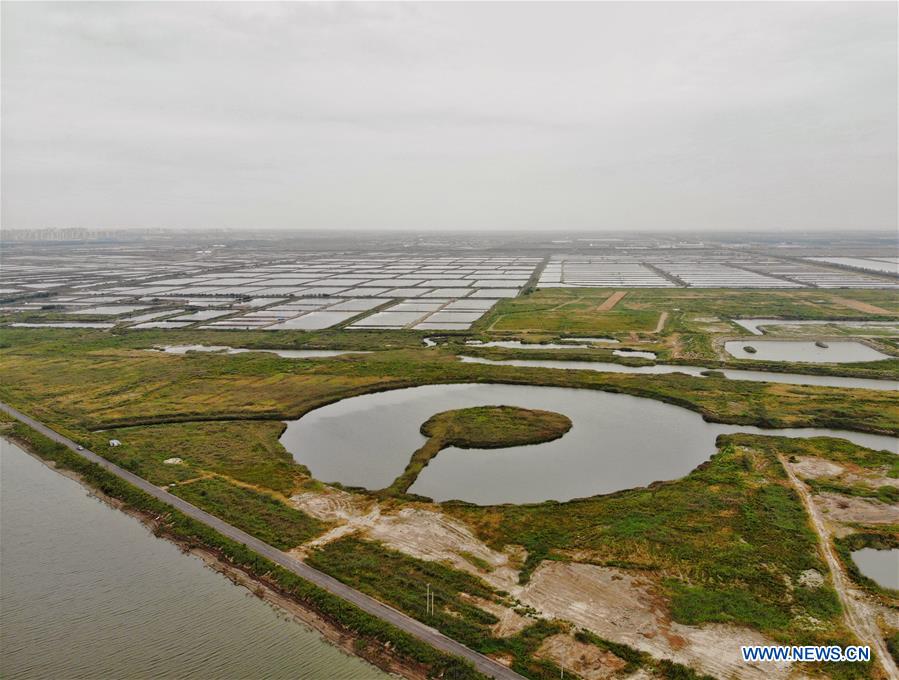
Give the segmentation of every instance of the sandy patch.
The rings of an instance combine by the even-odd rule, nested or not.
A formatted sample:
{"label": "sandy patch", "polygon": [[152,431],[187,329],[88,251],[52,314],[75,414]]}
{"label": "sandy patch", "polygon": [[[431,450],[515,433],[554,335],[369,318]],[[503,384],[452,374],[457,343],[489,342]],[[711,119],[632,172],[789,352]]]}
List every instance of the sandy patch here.
{"label": "sandy patch", "polygon": [[653,332],[656,333],[660,333],[664,327],[669,315],[667,311],[661,313],[656,326]]}
{"label": "sandy patch", "polygon": [[796,458],[796,462],[791,462],[790,465],[797,475],[804,479],[830,478],[838,476],[845,472],[845,468],[833,462],[816,457],[808,456],[804,456]]}
{"label": "sandy patch", "polygon": [[659,658],[665,658],[694,667],[719,678],[785,678],[789,673],[789,666],[769,664],[758,667],[744,663],[740,656],[740,646],[750,644],[771,644],[769,640],[759,633],[746,628],[716,624],[699,628],[671,622],[666,608],[652,581],[620,570],[592,565],[544,561],[535,572],[530,582],[517,595],[521,602],[533,607],[548,617],[564,619],[587,629],[604,638],[629,645]]}
{"label": "sandy patch", "polygon": [[627,294],[627,291],[620,291],[612,294],[602,303],[595,310],[601,312],[612,310]]}
{"label": "sandy patch", "polygon": [[[513,567],[510,554],[493,550],[477,539],[467,527],[437,512],[416,508],[406,508],[394,515],[381,515],[363,534],[368,538],[379,541],[391,548],[420,559],[447,562],[454,568],[479,576],[497,589],[510,592],[517,585],[518,571]],[[470,561],[468,555],[488,564],[490,570],[484,571]]]}
{"label": "sandy patch", "polygon": [[899,507],[882,503],[874,500],[826,492],[814,495],[814,502],[829,520],[846,523],[879,524],[888,524],[899,523]]}
{"label": "sandy patch", "polygon": [[465,593],[460,593],[461,598],[492,614],[500,620],[490,628],[492,633],[498,637],[509,637],[515,635],[534,623],[534,619],[520,615],[512,609],[501,604]]}
{"label": "sandy patch", "polygon": [[301,493],[290,498],[291,504],[296,508],[318,519],[329,522],[348,520],[370,512],[375,502],[363,496],[354,494],[328,487],[326,491]]}
{"label": "sandy patch", "polygon": [[832,300],[837,303],[843,306],[854,310],[872,314],[892,315],[894,313],[889,310],[867,303],[847,298],[839,297],[833,297]]}
{"label": "sandy patch", "polygon": [[559,634],[546,638],[534,655],[538,658],[549,660],[568,671],[572,671],[585,680],[603,680],[612,676],[627,665],[627,663],[610,652],[601,650],[594,645],[579,642],[569,635]]}

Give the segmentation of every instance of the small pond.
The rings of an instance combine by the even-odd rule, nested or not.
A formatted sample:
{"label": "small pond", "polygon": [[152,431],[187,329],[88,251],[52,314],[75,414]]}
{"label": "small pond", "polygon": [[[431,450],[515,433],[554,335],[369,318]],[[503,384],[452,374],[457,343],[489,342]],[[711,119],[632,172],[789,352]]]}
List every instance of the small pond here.
{"label": "small pond", "polygon": [[852,558],[861,573],[883,587],[892,589],[899,590],[899,549],[882,550],[870,548],[863,548],[851,553]]}
{"label": "small pond", "polygon": [[799,326],[822,326],[832,325],[850,328],[879,328],[899,331],[899,322],[891,321],[835,320],[798,320],[763,318],[753,318],[749,319],[732,319],[735,323],[756,335],[761,335],[765,333],[764,328],[770,326],[790,327]]}
{"label": "small pond", "polygon": [[592,390],[493,384],[455,384],[423,386],[352,397],[315,410],[288,424],[280,442],[320,480],[373,489],[386,488],[403,471],[413,452],[426,441],[418,429],[430,416],[446,410],[486,405],[505,405],[563,413],[573,421],[573,428],[560,439],[537,445],[488,450],[448,448],[440,452],[422,472],[408,491],[441,501],[459,499],[481,504],[538,502],[551,499],[564,500],[645,485],[657,480],[671,480],[687,474],[715,451],[715,438],[722,433],[742,432],[801,437],[839,436],[869,447],[895,449],[898,441],[890,437],[821,429],[765,430],[704,422],[695,412],[654,400]]}
{"label": "small pond", "polygon": [[[848,363],[877,361],[892,358],[860,342],[848,341],[838,341],[828,342],[826,347],[819,347],[814,342],[763,340],[728,341],[724,346],[728,353],[737,358],[744,359],[820,363]],[[755,353],[744,350],[746,345],[755,348]]]}

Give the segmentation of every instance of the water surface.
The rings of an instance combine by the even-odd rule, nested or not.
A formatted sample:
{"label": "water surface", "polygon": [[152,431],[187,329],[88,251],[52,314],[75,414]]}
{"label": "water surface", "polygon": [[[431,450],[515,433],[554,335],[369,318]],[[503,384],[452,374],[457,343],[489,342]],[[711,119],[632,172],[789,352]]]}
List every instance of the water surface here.
{"label": "water surface", "polygon": [[635,374],[664,374],[681,373],[695,377],[704,377],[703,374],[711,370],[715,370],[723,374],[727,379],[788,384],[825,386],[868,389],[883,391],[899,391],[899,381],[893,380],[859,378],[839,376],[813,375],[732,369],[710,369],[702,367],[660,364],[634,367],[610,362],[604,362],[528,359],[492,360],[475,357],[459,356],[460,360],[467,363],[476,363],[530,367]]}
{"label": "water surface", "polygon": [[426,441],[418,429],[433,414],[447,410],[486,405],[505,405],[559,412],[571,418],[574,427],[560,439],[542,444],[487,450],[444,449],[428,465],[408,491],[440,500],[459,499],[481,504],[538,502],[545,500],[564,500],[645,485],[657,480],[671,480],[686,474],[714,453],[718,434],[740,432],[796,437],[839,436],[864,446],[895,451],[899,443],[894,437],[812,428],[762,430],[758,428],[707,423],[693,411],[649,399],[585,389],[491,384],[425,385],[354,397],[311,411],[298,420],[289,422],[280,442],[320,480],[375,489],[387,487],[403,471],[412,453]]}
{"label": "water surface", "polygon": [[157,347],[156,350],[174,354],[185,354],[189,352],[209,352],[227,354],[237,354],[251,352],[261,352],[272,353],[285,358],[306,358],[339,356],[350,353],[370,353],[365,351],[345,350],[308,350],[245,348],[233,348],[229,346],[213,346],[196,344],[194,345],[170,345]]}
{"label": "water surface", "polygon": [[882,587],[899,590],[899,549],[883,550],[868,548],[864,548],[851,553],[852,558],[862,574],[873,580]]}
{"label": "water surface", "polygon": [[771,326],[785,327],[804,326],[826,326],[831,325],[852,328],[882,328],[899,332],[899,322],[891,321],[869,321],[857,320],[853,321],[845,320],[798,320],[763,318],[752,318],[750,319],[732,319],[735,323],[756,335],[761,335],[765,333],[764,328]]}
{"label": "water surface", "polygon": [[0,439],[2,569],[0,573],[0,675],[7,680],[36,678],[252,678],[363,679],[389,677],[376,668],[326,643],[316,632],[292,620],[207,567],[198,558],[182,554],[175,545],[154,537],[139,521],[92,498],[80,485],[45,466],[10,442]]}
{"label": "water surface", "polygon": [[[725,343],[726,352],[739,359],[824,363],[846,363],[877,361],[893,358],[860,342],[848,341],[838,341],[828,342],[826,347],[819,347],[813,342],[765,340],[751,340],[747,341],[732,341]],[[744,349],[747,345],[756,349],[756,353],[748,352]]]}

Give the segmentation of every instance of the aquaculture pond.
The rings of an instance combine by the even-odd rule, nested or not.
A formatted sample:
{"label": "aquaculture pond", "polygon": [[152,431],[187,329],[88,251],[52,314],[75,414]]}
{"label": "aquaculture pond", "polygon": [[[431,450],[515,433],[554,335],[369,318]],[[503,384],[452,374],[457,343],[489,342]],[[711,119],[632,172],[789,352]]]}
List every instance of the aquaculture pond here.
{"label": "aquaculture pond", "polygon": [[823,331],[829,325],[847,328],[863,329],[868,328],[899,332],[899,321],[875,321],[853,320],[809,320],[762,318],[753,318],[749,319],[733,319],[734,323],[746,329],[755,335],[764,335],[766,328],[771,326],[782,327],[813,326],[821,326]]}
{"label": "aquaculture pond", "polygon": [[368,353],[368,352],[349,350],[303,350],[281,349],[263,349],[233,348],[229,346],[221,346],[197,344],[193,345],[171,345],[155,347],[154,350],[174,354],[185,354],[189,352],[206,352],[228,354],[237,354],[251,352],[261,352],[272,353],[285,358],[302,358],[331,357],[351,353]]}
{"label": "aquaculture pond", "polygon": [[899,549],[884,550],[869,548],[863,548],[851,553],[852,558],[861,573],[883,587],[892,589],[899,590]]}
{"label": "aquaculture pond", "polygon": [[[474,357],[460,356],[461,361],[468,363],[480,363],[498,365],[575,370],[587,370],[599,372],[642,374],[659,374],[682,373],[696,377],[701,377],[713,369],[691,366],[657,364],[649,366],[630,366],[608,362],[527,359],[493,360]],[[836,376],[799,374],[731,369],[715,369],[729,379],[800,385],[812,385],[869,389],[883,391],[899,391],[899,381],[883,379],[871,379]]]}
{"label": "aquaculture pond", "polygon": [[[725,343],[725,350],[734,357],[741,359],[819,363],[848,363],[876,361],[890,359],[891,357],[861,342],[847,341],[836,341],[817,344],[813,342],[797,341],[753,340],[732,341]],[[747,351],[747,347],[753,348]]]}
{"label": "aquaculture pond", "polygon": [[649,484],[654,481],[680,478],[714,453],[716,436],[723,433],[744,432],[800,437],[821,436],[843,437],[865,446],[896,450],[896,438],[821,429],[768,430],[708,423],[692,411],[650,399],[598,391],[550,387],[489,384],[456,384],[415,387],[349,398],[321,408],[287,424],[281,443],[320,480],[373,489],[386,488],[402,473],[411,456],[426,441],[419,428],[431,415],[448,410],[488,405],[502,405],[551,411],[566,415],[574,425],[562,438],[536,445],[487,450],[448,448],[438,453],[408,490],[441,501],[456,499],[482,504],[537,502],[547,500],[565,500]]}
{"label": "aquaculture pond", "polygon": [[191,679],[224,678],[321,679],[348,680],[390,677],[371,665],[330,645],[316,632],[295,621],[205,566],[199,558],[183,554],[175,544],[156,538],[141,522],[99,501],[76,482],[52,470],[11,443],[0,438],[2,566],[0,584],[0,676],[8,680],[51,678]]}

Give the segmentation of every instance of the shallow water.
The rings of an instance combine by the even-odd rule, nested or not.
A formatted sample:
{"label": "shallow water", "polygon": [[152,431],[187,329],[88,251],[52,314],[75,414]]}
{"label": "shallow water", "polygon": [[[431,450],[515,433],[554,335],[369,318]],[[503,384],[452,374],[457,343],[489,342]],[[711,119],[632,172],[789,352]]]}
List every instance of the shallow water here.
{"label": "shallow water", "polygon": [[761,318],[754,318],[750,319],[733,319],[734,322],[755,335],[763,335],[765,326],[781,326],[785,327],[806,325],[817,326],[835,325],[850,328],[876,328],[895,329],[899,332],[899,322],[892,322],[832,320],[796,320]]}
{"label": "shallow water", "polygon": [[646,351],[623,349],[617,349],[612,352],[613,355],[623,357],[631,357],[636,358],[655,359],[656,355],[654,352]]}
{"label": "shallow water", "polygon": [[[477,340],[471,340],[465,343],[467,345],[473,345],[477,347],[505,347],[509,349],[585,349],[584,343],[589,341],[585,338],[578,340],[571,338],[570,339],[577,344],[567,344],[556,342],[536,343],[538,342],[522,342],[519,340],[492,340],[489,342],[481,342]],[[608,340],[592,339],[588,342],[600,342],[617,343],[617,340]]]}
{"label": "shallow water", "polygon": [[350,353],[370,353],[365,351],[343,350],[302,350],[280,349],[258,349],[234,348],[227,346],[187,345],[169,345],[156,348],[157,350],[173,354],[185,354],[189,352],[211,352],[227,354],[237,354],[251,352],[261,352],[272,353],[285,358],[306,358],[339,356]]}
{"label": "shallow water", "polygon": [[838,376],[812,375],[731,369],[709,369],[701,367],[657,364],[656,365],[635,367],[609,362],[593,362],[531,359],[493,360],[464,356],[460,356],[461,361],[469,363],[479,363],[528,367],[548,368],[634,374],[661,374],[682,373],[696,377],[702,377],[703,372],[714,370],[720,371],[728,379],[800,385],[811,385],[869,389],[881,391],[899,391],[899,381],[858,378]]}
{"label": "shallow water", "polygon": [[707,423],[695,412],[653,400],[591,390],[549,387],[487,384],[426,385],[354,397],[312,411],[298,420],[289,422],[280,442],[320,480],[375,489],[386,487],[403,471],[412,453],[426,441],[418,429],[430,416],[446,410],[485,405],[507,405],[560,412],[572,419],[573,428],[558,440],[537,445],[488,450],[445,449],[424,469],[409,491],[439,500],[459,499],[481,504],[537,502],[550,499],[563,500],[645,485],[653,481],[675,479],[688,473],[715,451],[715,438],[722,433],[743,432],[797,437],[838,436],[869,447],[896,450],[896,438],[821,429],[768,430]]}
{"label": "shallow water", "polygon": [[0,439],[0,469],[2,473],[2,566],[0,577],[0,674],[6,680],[33,678],[308,678],[363,679],[388,677],[378,669],[329,645],[317,632],[295,622],[204,565],[198,558],[185,555],[173,544],[155,537],[139,522],[91,497],[80,485],[43,465],[10,442]]}
{"label": "shallow water", "polygon": [[864,548],[851,553],[852,558],[858,567],[860,572],[883,587],[899,590],[899,549],[881,550],[870,548]]}
{"label": "shallow water", "polygon": [[[846,363],[876,361],[893,358],[859,342],[847,341],[838,341],[828,342],[828,348],[817,347],[814,342],[763,340],[748,340],[746,341],[732,341],[725,343],[725,348],[728,353],[737,358],[742,359],[822,363]],[[755,353],[745,351],[746,345],[757,349]]]}

